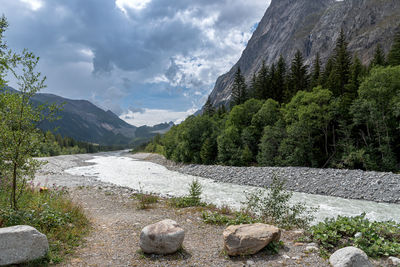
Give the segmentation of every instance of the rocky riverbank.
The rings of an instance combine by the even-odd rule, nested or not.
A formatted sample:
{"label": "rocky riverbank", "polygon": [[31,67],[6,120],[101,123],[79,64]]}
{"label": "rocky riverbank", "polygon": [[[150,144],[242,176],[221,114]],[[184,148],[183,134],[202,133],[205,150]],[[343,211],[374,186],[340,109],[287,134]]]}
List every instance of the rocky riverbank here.
{"label": "rocky riverbank", "polygon": [[212,179],[216,181],[244,185],[264,187],[270,185],[274,174],[286,180],[286,189],[298,192],[323,195],[353,199],[368,200],[378,202],[396,203],[400,205],[400,175],[386,172],[369,172],[358,170],[321,169],[298,167],[237,167],[213,165],[191,165],[175,164],[159,155],[140,153],[132,156],[137,159],[148,160],[163,165],[172,170],[191,175]]}

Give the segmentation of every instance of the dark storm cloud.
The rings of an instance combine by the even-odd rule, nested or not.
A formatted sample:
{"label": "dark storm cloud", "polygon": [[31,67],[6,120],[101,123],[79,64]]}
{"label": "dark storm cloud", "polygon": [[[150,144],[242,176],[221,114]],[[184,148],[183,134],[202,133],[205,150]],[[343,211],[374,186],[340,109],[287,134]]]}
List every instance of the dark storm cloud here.
{"label": "dark storm cloud", "polygon": [[[48,77],[49,88],[65,96],[86,98],[119,112],[130,105],[122,103],[134,95],[145,95],[134,90],[143,90],[147,93],[156,93],[153,88],[187,96],[194,98],[186,100],[188,106],[201,99],[209,92],[217,76],[230,68],[239,55],[250,34],[251,26],[259,20],[268,4],[263,0],[244,1],[240,0],[198,0],[194,1],[182,0],[152,0],[142,9],[134,9],[124,5],[124,11],[119,8],[114,0],[2,0],[0,10],[8,19],[11,25],[5,36],[13,49],[21,50],[26,47],[41,57],[41,69]],[[29,6],[28,1],[43,3],[42,7],[32,10]],[[241,40],[241,35],[245,35],[245,40]],[[134,101],[145,101],[139,98]],[[176,106],[172,101],[171,108]]]}

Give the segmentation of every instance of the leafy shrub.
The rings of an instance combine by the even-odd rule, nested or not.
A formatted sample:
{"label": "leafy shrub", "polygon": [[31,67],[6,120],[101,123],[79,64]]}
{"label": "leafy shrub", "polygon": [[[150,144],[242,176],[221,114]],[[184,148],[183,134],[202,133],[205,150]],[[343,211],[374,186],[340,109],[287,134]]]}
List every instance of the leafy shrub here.
{"label": "leafy shrub", "polygon": [[11,209],[4,194],[8,193],[0,190],[0,227],[7,227],[17,225],[29,225],[46,235],[49,241],[49,252],[46,258],[31,264],[34,266],[44,266],[62,261],[64,255],[70,253],[74,247],[80,244],[80,241],[87,232],[89,228],[89,222],[82,210],[79,206],[74,205],[68,197],[67,192],[63,189],[53,188],[48,191],[40,192],[33,187],[31,188],[26,188],[21,196],[20,203],[22,208],[18,210]]}
{"label": "leafy shrub", "polygon": [[[365,252],[369,257],[396,256],[400,255],[400,224],[391,221],[383,222],[372,222],[365,218],[365,212],[359,216],[349,217],[338,216],[337,218],[330,218],[310,228],[311,237],[314,241],[319,243],[326,252],[332,252],[339,248],[347,246],[354,246],[359,248]],[[361,233],[356,237],[355,237],[357,233]]]}
{"label": "leafy shrub", "polygon": [[313,221],[315,217],[312,215],[318,210],[315,208],[307,208],[304,203],[297,203],[291,206],[289,202],[293,194],[294,193],[288,191],[284,191],[284,187],[285,181],[280,179],[277,175],[273,175],[272,179],[272,183],[269,190],[260,189],[255,192],[246,194],[246,202],[244,203],[247,207],[247,210],[258,216],[264,222],[276,225],[280,227],[289,229],[294,227],[307,228],[312,220]]}

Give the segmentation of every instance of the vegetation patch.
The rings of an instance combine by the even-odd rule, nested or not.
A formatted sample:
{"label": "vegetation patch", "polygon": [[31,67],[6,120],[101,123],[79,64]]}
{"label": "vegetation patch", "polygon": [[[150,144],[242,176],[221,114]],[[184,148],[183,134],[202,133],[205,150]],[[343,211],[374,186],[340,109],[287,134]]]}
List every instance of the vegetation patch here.
{"label": "vegetation patch", "polygon": [[207,204],[201,201],[202,187],[198,180],[196,179],[197,180],[193,180],[188,189],[189,190],[189,194],[188,195],[183,197],[171,198],[169,201],[170,206],[178,208],[195,207],[202,207],[207,206]]}
{"label": "vegetation patch", "polygon": [[327,256],[331,253],[340,248],[348,246],[354,246],[359,248],[365,252],[369,257],[381,257],[394,256],[398,257],[400,254],[400,224],[392,221],[382,222],[373,222],[365,218],[365,212],[359,216],[351,217],[347,217],[339,216],[334,219],[328,219],[310,228],[310,235],[312,240],[320,245],[322,249],[321,252],[322,256]]}
{"label": "vegetation patch", "polygon": [[0,190],[0,227],[6,227],[18,225],[30,225],[47,236],[49,243],[49,253],[45,258],[38,261],[33,262],[31,266],[44,266],[61,262],[65,256],[73,252],[73,249],[82,243],[83,237],[88,233],[90,224],[81,207],[77,206],[69,199],[67,191],[63,188],[55,188],[46,190],[41,192],[37,189],[33,188],[26,188],[20,198],[19,203],[22,208],[17,210],[11,209],[8,200],[8,193],[4,190]]}

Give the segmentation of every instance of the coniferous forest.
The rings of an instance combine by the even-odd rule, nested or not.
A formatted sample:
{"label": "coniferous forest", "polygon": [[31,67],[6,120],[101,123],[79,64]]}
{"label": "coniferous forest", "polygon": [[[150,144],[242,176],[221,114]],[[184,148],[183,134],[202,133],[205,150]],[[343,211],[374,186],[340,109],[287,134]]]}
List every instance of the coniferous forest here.
{"label": "coniferous forest", "polygon": [[331,56],[326,62],[321,62],[318,54],[311,67],[305,65],[301,52],[297,51],[291,62],[285,62],[282,56],[278,61],[270,66],[263,64],[258,73],[254,73],[251,81],[246,81],[238,67],[232,90],[231,107],[213,107],[209,98],[204,107],[202,116],[189,116],[182,124],[173,127],[165,136],[156,138],[146,146],[146,151],[162,153],[169,159],[180,162],[204,164],[219,164],[239,166],[290,166],[325,167],[386,171],[395,171],[399,170],[400,154],[400,31],[396,35],[391,49],[386,56],[380,45],[377,45],[373,59],[368,65],[364,65],[356,54],[350,54],[345,36],[342,31]]}

